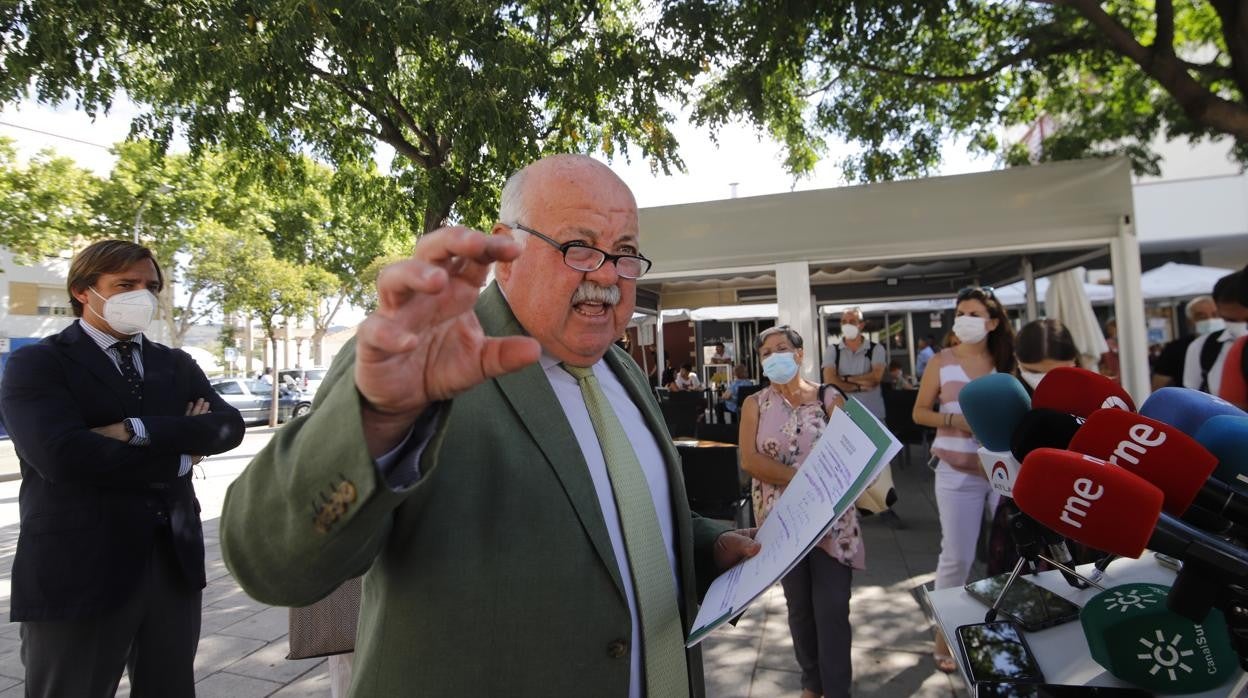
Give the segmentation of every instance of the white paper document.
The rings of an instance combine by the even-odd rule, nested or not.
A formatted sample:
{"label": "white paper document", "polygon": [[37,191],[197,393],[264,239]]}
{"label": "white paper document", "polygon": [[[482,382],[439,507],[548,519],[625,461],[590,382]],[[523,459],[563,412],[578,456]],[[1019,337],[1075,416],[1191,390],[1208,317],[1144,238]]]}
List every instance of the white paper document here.
{"label": "white paper document", "polygon": [[901,443],[856,399],[849,399],[844,409],[834,410],[826,429],[757,532],[755,538],[762,546],[760,553],[724,572],[710,586],[687,641],[687,646],[696,645],[711,631],[735,617],[801,560],[831,528],[836,519],[848,510],[900,449]]}

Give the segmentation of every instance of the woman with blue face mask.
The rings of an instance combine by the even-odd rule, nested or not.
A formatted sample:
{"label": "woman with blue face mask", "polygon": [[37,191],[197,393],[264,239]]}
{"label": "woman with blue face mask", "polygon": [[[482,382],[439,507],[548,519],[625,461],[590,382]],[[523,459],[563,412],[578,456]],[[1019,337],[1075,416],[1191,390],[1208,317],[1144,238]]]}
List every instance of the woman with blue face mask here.
{"label": "woman with blue face mask", "polygon": [[[835,386],[829,386],[820,397],[819,385],[803,379],[799,371],[804,357],[802,337],[786,325],[762,331],[754,343],[770,385],[742,402],[739,438],[742,468],[753,477],[752,491],[755,520],[760,526],[823,432],[831,410],[845,401]],[[782,579],[795,653],[801,670],[802,698],[849,697],[852,678],[850,651],[852,633],[848,617],[852,569],[863,569],[865,556],[856,510],[852,507],[835,522],[832,529],[801,562]]]}

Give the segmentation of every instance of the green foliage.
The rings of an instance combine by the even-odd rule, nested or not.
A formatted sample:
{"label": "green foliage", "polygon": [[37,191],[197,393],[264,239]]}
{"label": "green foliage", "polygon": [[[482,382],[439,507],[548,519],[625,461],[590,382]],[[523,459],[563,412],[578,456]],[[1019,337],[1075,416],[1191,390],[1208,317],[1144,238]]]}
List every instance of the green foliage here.
{"label": "green foliage", "polygon": [[681,167],[663,98],[683,98],[697,71],[697,63],[666,49],[671,42],[652,21],[653,9],[639,0],[527,0],[519,2],[384,0],[251,0],[202,0],[191,6],[154,0],[38,0],[17,0],[0,10],[0,45],[5,49],[0,80],[0,101],[16,99],[32,89],[38,100],[53,101],[73,96],[86,111],[105,109],[118,88],[151,109],[134,124],[139,132],[165,144],[179,126],[195,149],[222,143],[270,160],[308,151],[343,170],[369,161],[378,142],[393,148],[397,156],[391,170],[417,210],[417,230],[428,231],[451,219],[479,225],[495,212],[500,181],[543,153],[598,150],[627,156],[633,146],[656,168]]}
{"label": "green foliage", "polygon": [[10,140],[0,137],[0,244],[14,254],[20,262],[54,255],[71,247],[75,239],[93,234],[94,213],[89,203],[101,182],[89,172],[76,166],[72,160],[45,150],[24,165],[19,163]]}
{"label": "green foliage", "polygon": [[1243,31],[1242,3],[1189,1],[1155,3],[1068,1],[994,2],[987,0],[788,0],[673,0],[664,4],[664,24],[678,36],[676,51],[701,58],[708,72],[696,99],[695,120],[715,128],[740,114],[787,145],[790,172],[810,172],[828,134],[859,144],[861,150],[841,164],[848,179],[874,181],[928,174],[939,164],[941,143],[956,135],[968,137],[974,149],[1000,155],[1009,164],[1031,161],[1015,146],[1001,153],[998,136],[1005,129],[1027,127],[1047,115],[1058,127],[1043,146],[1043,160],[1124,153],[1140,172],[1156,172],[1158,161],[1147,145],[1157,135],[1195,140],[1231,135],[1239,163],[1248,163],[1248,32]]}

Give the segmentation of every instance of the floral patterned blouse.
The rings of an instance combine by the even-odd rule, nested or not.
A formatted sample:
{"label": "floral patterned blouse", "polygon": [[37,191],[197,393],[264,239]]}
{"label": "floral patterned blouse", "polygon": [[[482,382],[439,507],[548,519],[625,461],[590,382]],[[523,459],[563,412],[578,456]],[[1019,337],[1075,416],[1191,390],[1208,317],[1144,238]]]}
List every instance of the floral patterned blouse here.
{"label": "floral patterned blouse", "polygon": [[[816,401],[804,403],[794,409],[774,388],[770,386],[746,398],[758,403],[759,411],[756,445],[758,452],[778,462],[796,469],[802,464],[826,426],[825,406]],[[852,507],[834,523],[832,529],[816,546],[840,562],[855,569],[865,569],[865,552],[856,508]],[[752,496],[756,522],[760,526],[785,488],[753,479]],[[836,394],[835,390],[828,389],[824,398],[830,403]]]}

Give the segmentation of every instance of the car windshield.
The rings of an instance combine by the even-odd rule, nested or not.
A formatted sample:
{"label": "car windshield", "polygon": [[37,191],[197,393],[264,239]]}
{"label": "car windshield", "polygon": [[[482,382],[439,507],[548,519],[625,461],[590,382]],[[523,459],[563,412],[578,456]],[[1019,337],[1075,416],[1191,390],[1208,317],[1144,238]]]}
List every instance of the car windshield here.
{"label": "car windshield", "polygon": [[309,370],[305,372],[306,378],[309,380],[316,380],[318,381],[323,380],[327,370],[321,369],[316,369],[314,370]]}

